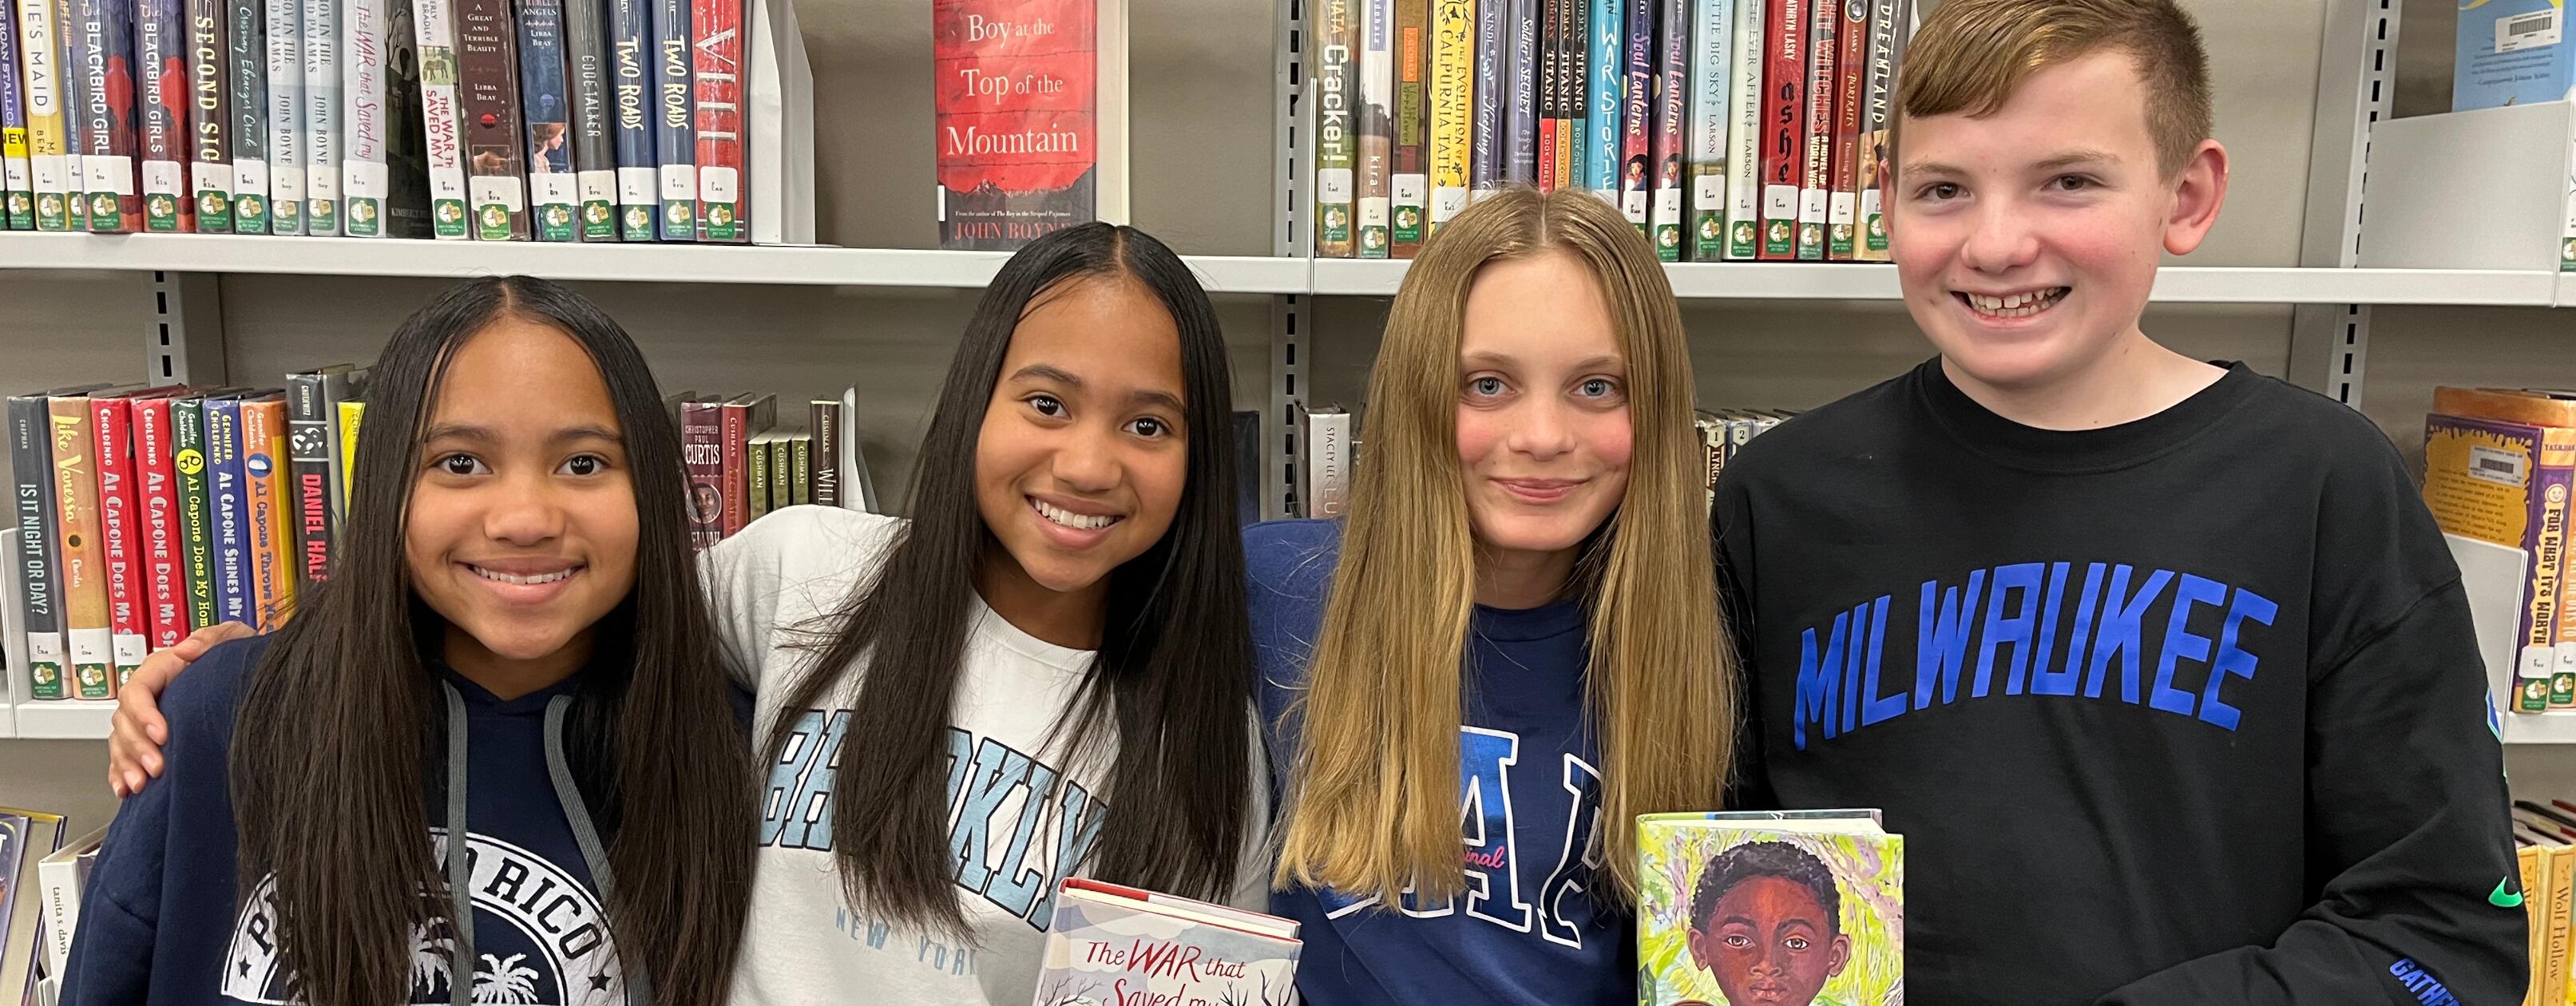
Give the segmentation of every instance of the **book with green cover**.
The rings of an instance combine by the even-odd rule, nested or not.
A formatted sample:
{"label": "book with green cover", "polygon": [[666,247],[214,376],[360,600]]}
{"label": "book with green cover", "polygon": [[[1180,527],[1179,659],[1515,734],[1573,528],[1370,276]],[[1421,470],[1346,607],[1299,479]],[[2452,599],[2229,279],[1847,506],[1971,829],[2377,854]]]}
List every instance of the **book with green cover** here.
{"label": "book with green cover", "polygon": [[208,482],[205,421],[203,415],[204,395],[193,394],[172,402],[174,465],[178,478],[182,550],[191,626],[204,627],[216,622],[216,597],[212,580],[213,550],[212,514]]}
{"label": "book with green cover", "polygon": [[1637,818],[1639,1003],[1643,1006],[1857,1006],[1901,1002],[1904,984],[1903,837],[1884,833],[1875,810],[1649,814]]}

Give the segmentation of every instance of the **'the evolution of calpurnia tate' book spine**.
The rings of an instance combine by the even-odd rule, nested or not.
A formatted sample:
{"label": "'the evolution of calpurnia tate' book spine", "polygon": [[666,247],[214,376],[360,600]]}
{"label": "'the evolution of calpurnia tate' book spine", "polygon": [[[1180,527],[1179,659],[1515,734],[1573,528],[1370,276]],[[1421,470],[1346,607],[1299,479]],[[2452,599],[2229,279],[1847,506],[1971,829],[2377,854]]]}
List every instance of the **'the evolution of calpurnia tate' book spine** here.
{"label": "'the evolution of calpurnia tate' book spine", "polygon": [[1093,0],[935,0],[932,5],[935,141],[942,248],[1013,250],[1050,231],[1096,219],[1100,184],[1098,136],[1098,3]]}

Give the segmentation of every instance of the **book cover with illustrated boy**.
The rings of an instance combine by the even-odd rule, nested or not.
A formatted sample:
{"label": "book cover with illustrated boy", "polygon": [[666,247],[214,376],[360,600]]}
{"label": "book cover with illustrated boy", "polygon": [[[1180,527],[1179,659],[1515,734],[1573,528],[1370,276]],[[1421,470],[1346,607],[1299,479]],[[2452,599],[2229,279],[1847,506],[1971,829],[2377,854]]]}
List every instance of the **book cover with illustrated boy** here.
{"label": "book cover with illustrated boy", "polygon": [[1883,832],[1874,810],[1654,814],[1639,817],[1639,1004],[1647,1006],[1901,1006],[1904,996],[1903,838]]}
{"label": "book cover with illustrated boy", "polygon": [[1108,1006],[1112,1004],[1283,1006],[1296,1002],[1293,980],[1301,945],[1297,924],[1289,920],[1173,896],[1074,878],[1062,882],[1053,913],[1033,1006]]}

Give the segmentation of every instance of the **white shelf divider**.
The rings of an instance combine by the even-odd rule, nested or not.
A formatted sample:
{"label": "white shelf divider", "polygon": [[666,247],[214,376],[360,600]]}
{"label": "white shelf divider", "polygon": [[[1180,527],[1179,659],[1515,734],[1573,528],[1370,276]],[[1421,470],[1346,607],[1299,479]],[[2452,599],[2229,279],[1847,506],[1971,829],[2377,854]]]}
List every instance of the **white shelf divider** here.
{"label": "white shelf divider", "polygon": [[20,739],[76,739],[103,740],[109,736],[111,717],[117,705],[112,701],[63,700],[59,701],[29,701],[16,706],[16,736]]}

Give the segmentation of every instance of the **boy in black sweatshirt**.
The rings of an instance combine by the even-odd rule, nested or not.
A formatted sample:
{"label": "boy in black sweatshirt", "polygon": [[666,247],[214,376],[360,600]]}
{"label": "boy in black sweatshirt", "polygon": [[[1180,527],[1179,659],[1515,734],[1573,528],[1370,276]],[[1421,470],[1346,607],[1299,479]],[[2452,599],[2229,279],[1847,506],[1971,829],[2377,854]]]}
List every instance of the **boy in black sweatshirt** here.
{"label": "boy in black sweatshirt", "polygon": [[1877,806],[1908,843],[1908,985],[1917,1004],[2503,1004],[2519,1002],[2525,983],[2524,924],[2496,726],[2457,571],[2396,452],[2367,420],[2339,404],[2243,368],[2210,366],[2161,348],[2139,330],[2160,253],[2188,254],[2213,225],[2226,191],[2227,155],[2211,134],[2205,59],[2194,24],[2167,0],[1946,0],[1926,19],[1907,56],[1884,205],[1908,310],[1941,354],[1908,374],[1791,421],[1753,442],[1725,472],[1712,518],[1753,709],[1744,798],[1793,807]]}

